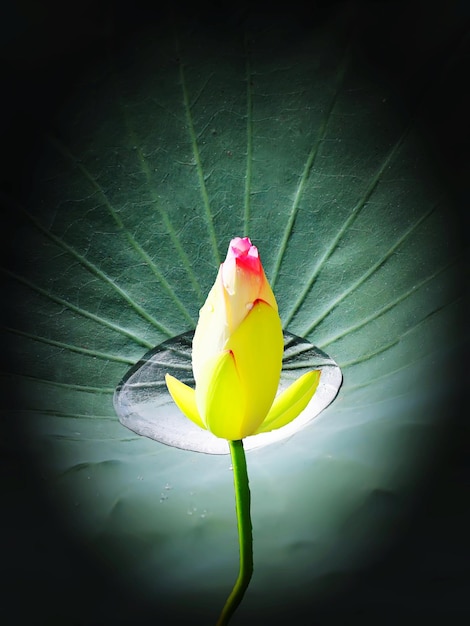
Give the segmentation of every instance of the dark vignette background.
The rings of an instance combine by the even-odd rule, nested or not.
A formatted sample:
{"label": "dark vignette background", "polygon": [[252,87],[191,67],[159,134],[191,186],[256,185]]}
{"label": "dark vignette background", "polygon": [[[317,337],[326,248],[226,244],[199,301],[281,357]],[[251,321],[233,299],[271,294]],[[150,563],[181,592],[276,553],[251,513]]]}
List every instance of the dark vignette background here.
{"label": "dark vignette background", "polygon": [[[53,127],[62,114],[61,108],[77,78],[106,54],[106,43],[110,38],[116,48],[125,48],[127,38],[146,28],[160,29],[167,15],[165,6],[84,0],[79,5],[47,1],[40,4],[25,0],[11,3],[1,9],[2,110],[1,121],[3,163],[1,170],[2,201],[7,195],[26,200],[37,158],[39,143],[38,123]],[[453,624],[463,622],[470,616],[467,536],[469,524],[468,426],[464,418],[466,402],[460,396],[449,409],[449,429],[443,452],[428,475],[421,502],[406,532],[383,560],[361,574],[354,586],[333,602],[317,608],[311,624],[337,624],[347,618],[386,623],[409,617],[427,617],[426,606],[432,597],[433,612]],[[115,623],[159,624],[164,616],[146,615],[146,606],[130,606],[105,569],[65,533],[44,496],[38,469],[22,451],[20,425],[3,422],[1,432],[2,564],[3,568],[2,607],[8,623],[83,625]],[[369,2],[341,3],[354,5],[356,18],[361,30],[357,40],[366,67],[394,87],[398,106],[413,108],[424,87],[412,79],[417,68],[427,68],[422,77],[452,60],[441,89],[423,107],[417,119],[437,166],[447,179],[461,225],[462,245],[466,244],[467,230],[469,159],[468,39],[470,10],[467,2]],[[219,23],[237,24],[247,18],[268,21],[295,19],[299,29],[324,20],[340,3],[310,2],[296,6],[291,3],[273,4],[199,5],[184,8],[197,23],[203,23],[205,28],[217,29]],[[9,222],[2,218],[2,254],[15,255],[20,251],[9,249]],[[94,610],[104,597],[109,598],[107,615],[98,615]],[[4,294],[2,307],[7,316],[14,315],[14,307],[5,306],[9,294]],[[422,566],[432,545],[434,558],[427,571]],[[3,369],[8,369],[8,360],[14,358],[4,344]],[[71,621],[66,606],[76,606],[76,619]]]}

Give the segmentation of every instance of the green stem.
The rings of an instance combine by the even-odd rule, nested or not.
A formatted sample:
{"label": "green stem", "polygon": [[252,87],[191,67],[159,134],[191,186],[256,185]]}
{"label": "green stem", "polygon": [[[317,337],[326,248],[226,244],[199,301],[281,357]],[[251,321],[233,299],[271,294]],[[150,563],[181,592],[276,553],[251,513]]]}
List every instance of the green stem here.
{"label": "green stem", "polygon": [[253,571],[253,552],[252,529],[250,513],[250,494],[245,453],[242,440],[229,441],[233,472],[236,507],[240,557],[239,574],[231,593],[228,598],[217,622],[217,626],[225,626],[242,600],[251,579]]}

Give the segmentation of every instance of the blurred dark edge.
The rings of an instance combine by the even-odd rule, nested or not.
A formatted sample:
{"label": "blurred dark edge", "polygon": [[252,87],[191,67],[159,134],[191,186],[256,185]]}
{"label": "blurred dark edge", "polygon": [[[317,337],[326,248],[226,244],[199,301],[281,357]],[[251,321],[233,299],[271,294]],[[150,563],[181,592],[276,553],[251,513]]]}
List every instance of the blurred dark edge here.
{"label": "blurred dark edge", "polygon": [[[467,245],[469,195],[469,120],[470,102],[467,90],[469,71],[469,2],[455,2],[316,2],[278,5],[257,3],[230,5],[208,3],[181,7],[186,15],[209,30],[234,26],[249,18],[264,24],[294,20],[299,29],[320,26],[335,10],[352,9],[362,27],[360,50],[370,67],[396,87],[402,98],[412,103],[420,88],[411,80],[423,57],[432,62],[426,67],[448,67],[441,90],[435,93],[419,115],[418,123],[453,196],[463,244]],[[410,618],[443,617],[453,624],[463,623],[470,617],[467,537],[470,519],[469,510],[468,428],[463,393],[449,409],[449,427],[443,436],[441,451],[420,493],[420,501],[406,531],[385,556],[353,581],[348,591],[340,592],[335,601],[316,606],[299,606],[299,615],[280,616],[280,622],[323,624],[343,623],[348,617],[382,624]],[[48,1],[39,4],[26,0],[1,7],[4,16],[0,21],[3,94],[1,116],[2,148],[1,193],[26,200],[40,144],[36,120],[54,128],[64,99],[89,66],[104,56],[108,36],[118,48],[143,27],[159,29],[167,17],[166,5],[83,0],[77,5]],[[12,624],[84,625],[107,624],[172,624],[171,616],[159,615],[144,600],[126,596],[108,569],[65,531],[46,496],[40,472],[23,448],[21,426],[4,417],[1,437],[2,565],[2,608]],[[2,256],[16,253],[8,246],[11,211],[2,213]],[[15,403],[15,390],[8,385],[4,395],[9,406]],[[4,344],[3,359],[15,358]],[[269,617],[259,615],[253,623],[263,624]],[[462,371],[468,374],[468,367],[462,358]],[[268,623],[277,623],[271,614]]]}

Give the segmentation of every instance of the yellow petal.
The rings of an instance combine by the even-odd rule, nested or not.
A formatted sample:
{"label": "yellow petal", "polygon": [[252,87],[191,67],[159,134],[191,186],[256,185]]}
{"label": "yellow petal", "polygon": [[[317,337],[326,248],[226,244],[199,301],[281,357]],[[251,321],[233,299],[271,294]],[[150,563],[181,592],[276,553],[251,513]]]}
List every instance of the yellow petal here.
{"label": "yellow petal", "polygon": [[257,430],[255,434],[266,432],[282,427],[294,420],[306,407],[315,393],[319,383],[321,370],[307,372],[276,397],[276,398],[266,418]]}
{"label": "yellow petal", "polygon": [[[258,300],[262,300],[271,305],[271,307],[277,311],[277,304],[274,295],[265,275],[264,271],[260,262],[256,271],[237,265],[235,261],[227,266],[228,260],[222,266],[223,296],[224,294],[226,323],[228,327],[229,334],[233,333],[243,321],[246,317],[250,307]],[[227,284],[224,277],[229,275],[230,280]]]}
{"label": "yellow petal", "polygon": [[258,300],[247,316],[227,342],[227,349],[232,351],[241,386],[246,398],[246,412],[241,418],[239,430],[241,438],[253,434],[266,417],[277,392],[282,364],[283,344],[283,335],[281,321],[276,310],[265,302]]}
{"label": "yellow petal", "polygon": [[268,282],[259,257],[257,248],[251,244],[249,238],[236,237],[230,243],[226,258],[219,268],[217,277],[200,312],[193,340],[192,359],[192,365],[197,387],[199,376],[207,361],[219,355],[228,348],[226,344],[230,337],[244,321],[253,306],[258,300],[262,300],[277,311],[277,304],[271,288]]}
{"label": "yellow petal", "polygon": [[205,302],[199,313],[199,317],[192,343],[192,365],[195,379],[197,384],[200,373],[208,360],[219,355],[224,351],[226,342],[229,335],[229,330],[227,324],[221,269],[220,268],[216,281],[211,289]]}
{"label": "yellow petal", "polygon": [[261,290],[259,295],[259,299],[264,301],[271,305],[271,306],[277,313],[278,309],[278,305],[271,287],[267,279],[263,269],[262,268]]}
{"label": "yellow petal", "polygon": [[197,425],[206,430],[206,428],[199,414],[196,403],[195,390],[188,386],[169,374],[166,374],[165,379],[169,392],[179,409],[192,421]]}
{"label": "yellow petal", "polygon": [[241,427],[246,409],[245,395],[235,363],[233,355],[230,351],[227,351],[210,360],[201,371],[196,390],[196,400],[198,408],[209,430],[216,436],[230,440],[235,440],[243,438]]}

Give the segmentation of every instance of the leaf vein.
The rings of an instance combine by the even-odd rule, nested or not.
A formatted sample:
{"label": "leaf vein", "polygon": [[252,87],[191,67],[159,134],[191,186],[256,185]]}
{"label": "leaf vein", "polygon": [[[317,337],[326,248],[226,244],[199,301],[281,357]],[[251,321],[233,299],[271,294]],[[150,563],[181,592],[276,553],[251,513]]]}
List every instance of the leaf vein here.
{"label": "leaf vein", "polygon": [[386,262],[395,252],[421,224],[424,221],[434,212],[437,207],[437,202],[432,208],[425,213],[405,231],[405,233],[400,237],[397,240],[377,262],[372,265],[369,269],[338,296],[318,318],[310,324],[308,328],[303,331],[302,336],[306,336],[310,334],[317,325],[324,319],[348,296],[366,282],[368,278],[376,272],[379,268],[383,266]]}
{"label": "leaf vein", "polygon": [[350,214],[336,234],[327,248],[317,261],[313,269],[310,277],[297,300],[290,311],[285,320],[284,326],[287,326],[293,318],[305,300],[322,268],[335,251],[340,241],[345,234],[355,221],[375,190],[383,173],[393,160],[406,139],[411,126],[409,124],[403,132],[385,158],[366,188],[362,196],[353,208]]}
{"label": "leaf vein", "polygon": [[[95,393],[99,393],[105,395],[114,394],[115,388],[81,385],[74,383],[68,383],[51,380],[23,374],[9,372],[5,375],[10,378],[12,377],[24,379],[34,383],[38,383],[71,390]],[[0,372],[2,376],[6,373]]]}
{"label": "leaf vein", "polygon": [[[62,143],[52,136],[48,135],[49,140],[61,154],[71,160],[100,195],[106,208],[118,227],[123,232],[131,246],[143,259],[165,291],[172,299],[182,314],[190,324],[194,325],[194,321],[186,308],[178,297],[175,291],[169,284],[159,269],[157,265],[126,227],[123,221],[108,199],[104,190],[91,173]],[[168,231],[168,225],[166,222],[165,225]],[[150,172],[147,171],[147,179]]]}
{"label": "leaf vein", "polygon": [[[338,69],[333,94],[328,107],[320,125],[317,135],[305,162],[304,168],[295,191],[293,201],[287,222],[279,248],[278,253],[274,267],[270,275],[270,281],[273,289],[278,277],[280,268],[285,254],[299,208],[301,198],[304,191],[320,147],[325,137],[334,108],[343,83],[349,61],[349,46],[344,54]],[[290,316],[286,324],[291,320]]]}
{"label": "leaf vein", "polygon": [[174,334],[154,318],[142,307],[132,299],[132,297],[109,276],[69,244],[46,228],[33,216],[24,208],[23,212],[38,230],[73,257],[92,274],[107,284],[114,290],[144,319],[170,338]]}
{"label": "leaf vein", "polygon": [[183,93],[183,98],[186,115],[187,124],[197,171],[200,189],[203,201],[204,211],[209,237],[211,244],[216,265],[220,265],[220,259],[215,232],[214,227],[214,221],[211,209],[200,155],[189,98],[189,94],[185,76],[183,63],[180,63],[180,80]]}
{"label": "leaf vein", "polygon": [[4,330],[10,333],[40,342],[84,355],[109,361],[111,361],[133,365],[135,360],[125,357],[117,355],[114,355],[70,344],[23,331],[9,327],[4,327]]}
{"label": "leaf vein", "polygon": [[136,343],[146,348],[152,348],[154,345],[131,332],[97,315],[75,305],[60,297],[56,296],[25,278],[11,271],[4,268],[0,268],[5,274],[28,287],[42,296],[71,311],[91,320],[131,339]]}
{"label": "leaf vein", "polygon": [[320,343],[319,346],[321,349],[337,341],[347,335],[358,330],[364,326],[380,317],[402,302],[437,277],[456,263],[458,259],[454,258],[427,277],[422,280],[380,309],[365,318],[359,322]]}
{"label": "leaf vein", "polygon": [[246,155],[245,189],[244,198],[244,236],[249,236],[249,228],[251,208],[251,195],[252,173],[253,147],[253,104],[252,81],[252,74],[250,54],[247,36],[245,36],[246,70],[246,95],[247,101],[246,124],[247,124],[246,131],[247,148]]}

